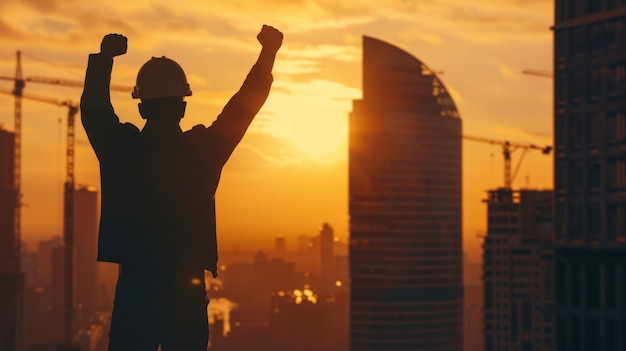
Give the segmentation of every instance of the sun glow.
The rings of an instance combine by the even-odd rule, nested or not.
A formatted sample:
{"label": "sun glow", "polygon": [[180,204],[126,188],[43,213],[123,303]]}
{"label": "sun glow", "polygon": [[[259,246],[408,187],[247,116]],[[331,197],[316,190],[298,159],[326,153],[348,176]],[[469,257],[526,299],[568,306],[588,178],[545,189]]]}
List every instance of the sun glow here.
{"label": "sun glow", "polygon": [[325,80],[314,80],[306,82],[296,82],[288,81],[275,81],[274,90],[270,95],[264,110],[267,114],[263,124],[258,125],[262,130],[275,136],[288,139],[304,158],[314,159],[320,161],[341,159],[345,157],[342,152],[347,146],[348,126],[348,116],[351,109],[351,101],[360,95],[360,91],[342,84]]}
{"label": "sun glow", "polygon": [[310,156],[326,156],[334,153],[347,141],[347,128],[344,122],[346,120],[340,116],[339,112],[320,106],[310,106],[309,108],[300,110],[291,120],[291,140],[298,148]]}

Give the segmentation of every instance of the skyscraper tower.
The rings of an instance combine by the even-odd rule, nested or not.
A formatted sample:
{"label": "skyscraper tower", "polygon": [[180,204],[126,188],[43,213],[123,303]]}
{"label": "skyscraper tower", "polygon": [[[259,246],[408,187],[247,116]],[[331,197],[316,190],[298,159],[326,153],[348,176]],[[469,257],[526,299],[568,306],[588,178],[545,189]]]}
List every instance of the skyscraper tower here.
{"label": "skyscraper tower", "polygon": [[422,62],[401,49],[371,37],[363,37],[363,98],[354,102],[350,117],[349,178],[351,309],[351,350],[406,350],[461,351],[463,342],[462,218],[461,119],[450,95],[436,74]]}
{"label": "skyscraper tower", "polygon": [[555,0],[554,46],[554,79],[555,173],[554,284],[555,351],[626,350],[626,3],[622,1],[575,1]]}
{"label": "skyscraper tower", "polygon": [[20,256],[19,249],[15,242],[15,235],[17,200],[17,193],[14,181],[14,173],[15,161],[14,157],[15,137],[13,133],[0,129],[0,316],[0,350],[15,351],[22,350],[24,278],[20,270],[19,260]]}

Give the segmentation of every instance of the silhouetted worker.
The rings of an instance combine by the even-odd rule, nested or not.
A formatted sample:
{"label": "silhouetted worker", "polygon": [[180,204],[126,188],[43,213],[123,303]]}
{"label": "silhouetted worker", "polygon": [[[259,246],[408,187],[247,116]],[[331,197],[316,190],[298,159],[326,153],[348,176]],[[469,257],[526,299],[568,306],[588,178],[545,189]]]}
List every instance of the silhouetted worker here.
{"label": "silhouetted worker", "polygon": [[184,72],[176,62],[166,57],[152,58],[140,68],[132,97],[141,100],[138,111],[147,122],[141,131],[131,123],[120,123],[110,102],[110,82],[113,57],[126,53],[128,40],[120,34],[109,34],[102,39],[100,54],[90,54],[81,103],[82,123],[100,163],[102,195],[98,248],[98,260],[120,264],[120,276],[117,284],[111,325],[109,350],[154,351],[161,345],[164,351],[206,351],[208,342],[207,299],[204,281],[204,269],[217,276],[217,251],[214,197],[222,168],[268,96],[272,81],[271,73],[276,54],[282,43],[283,33],[265,24],[257,37],[262,47],[259,57],[239,91],[233,96],[210,127],[197,125],[184,133],[178,124],[185,113],[186,103],[183,98],[192,94]]}

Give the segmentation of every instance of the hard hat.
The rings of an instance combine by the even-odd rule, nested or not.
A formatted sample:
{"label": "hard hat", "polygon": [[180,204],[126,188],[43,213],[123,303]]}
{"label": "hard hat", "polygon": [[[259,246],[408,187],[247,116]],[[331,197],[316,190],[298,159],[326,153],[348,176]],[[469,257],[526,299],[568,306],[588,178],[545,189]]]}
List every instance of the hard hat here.
{"label": "hard hat", "polygon": [[186,78],[186,76],[181,66],[173,60],[163,56],[159,58],[153,57],[142,66],[138,73],[135,86],[132,93],[133,99],[146,99],[172,97],[192,96],[192,92]]}

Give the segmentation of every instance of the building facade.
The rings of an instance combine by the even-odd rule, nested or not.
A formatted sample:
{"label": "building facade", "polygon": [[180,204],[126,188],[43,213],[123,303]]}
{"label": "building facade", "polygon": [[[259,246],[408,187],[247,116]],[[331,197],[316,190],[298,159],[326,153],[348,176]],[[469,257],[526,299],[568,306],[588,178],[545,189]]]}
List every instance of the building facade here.
{"label": "building facade", "polygon": [[545,248],[550,246],[552,227],[552,211],[553,191],[520,190],[500,189],[489,191],[486,202],[488,207],[488,232],[483,245],[484,315],[484,351],[508,350],[531,351],[552,351],[552,319],[545,313],[545,290],[550,284],[544,283],[552,277],[542,264],[541,256]]}
{"label": "building facade", "polygon": [[555,180],[555,206],[554,249],[551,253],[554,266],[554,303],[555,333],[553,351],[626,350],[626,3],[622,0],[555,0],[554,48],[554,72]]}
{"label": "building facade", "polygon": [[363,37],[363,98],[354,102],[350,117],[349,148],[350,275],[351,281],[351,350],[403,350],[460,351],[463,346],[463,309],[461,177],[461,121],[457,110],[446,88],[433,71],[410,54],[388,43],[369,37]]}

